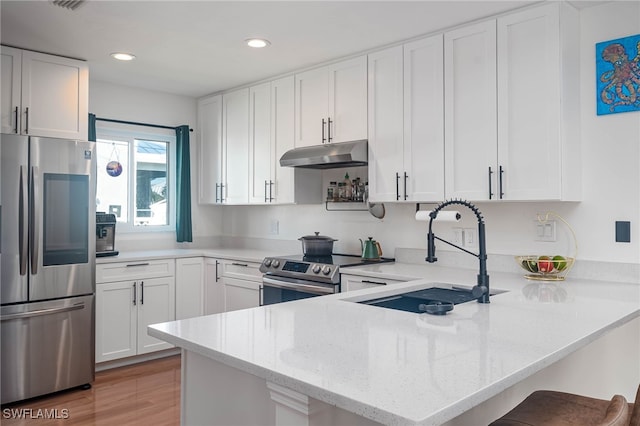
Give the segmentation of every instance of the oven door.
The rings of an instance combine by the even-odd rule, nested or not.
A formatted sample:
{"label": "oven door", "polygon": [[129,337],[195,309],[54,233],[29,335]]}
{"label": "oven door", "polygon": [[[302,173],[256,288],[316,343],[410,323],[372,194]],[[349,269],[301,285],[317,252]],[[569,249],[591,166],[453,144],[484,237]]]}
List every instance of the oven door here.
{"label": "oven door", "polygon": [[278,277],[271,275],[264,275],[261,291],[260,302],[261,306],[325,295],[332,294],[336,292],[337,285],[320,283],[316,282],[285,277]]}

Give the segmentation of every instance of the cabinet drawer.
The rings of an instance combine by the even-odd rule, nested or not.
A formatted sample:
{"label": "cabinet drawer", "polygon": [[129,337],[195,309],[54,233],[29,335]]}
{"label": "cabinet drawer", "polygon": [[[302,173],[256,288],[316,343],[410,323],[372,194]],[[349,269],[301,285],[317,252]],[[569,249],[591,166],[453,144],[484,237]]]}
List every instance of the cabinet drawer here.
{"label": "cabinet drawer", "polygon": [[349,275],[347,274],[341,274],[341,292],[351,291],[363,289],[367,288],[371,288],[400,283],[405,282],[405,281],[396,280],[388,279],[383,279],[371,277]]}
{"label": "cabinet drawer", "polygon": [[259,271],[260,263],[237,261],[222,261],[222,276],[261,282],[263,274]]}
{"label": "cabinet drawer", "polygon": [[174,276],[175,267],[175,263],[174,259],[164,259],[160,260],[146,260],[102,264],[96,265],[96,283],[120,281],[125,280],[131,280],[152,278],[170,276]]}

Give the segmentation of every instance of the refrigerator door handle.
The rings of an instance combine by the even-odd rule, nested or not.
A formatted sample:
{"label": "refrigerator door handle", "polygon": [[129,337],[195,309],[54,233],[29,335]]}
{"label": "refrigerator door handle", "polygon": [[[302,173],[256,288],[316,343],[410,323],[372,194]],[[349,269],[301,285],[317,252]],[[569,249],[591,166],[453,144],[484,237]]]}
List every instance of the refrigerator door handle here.
{"label": "refrigerator door handle", "polygon": [[39,316],[65,312],[77,310],[84,309],[85,305],[84,303],[80,303],[75,305],[58,308],[54,308],[44,309],[27,312],[18,313],[5,315],[0,318],[0,321],[4,321],[29,318]]}
{"label": "refrigerator door handle", "polygon": [[20,166],[19,198],[18,214],[19,216],[18,220],[19,246],[19,272],[21,276],[27,275],[27,266],[28,228],[27,224],[28,218],[28,204],[27,179],[28,179],[26,166]]}
{"label": "refrigerator door handle", "polygon": [[39,172],[38,167],[32,165],[31,172],[31,216],[30,220],[31,228],[31,237],[30,241],[31,253],[31,274],[35,276],[38,272],[39,252],[40,235],[39,237],[39,219],[41,212],[38,204],[39,196],[39,184],[38,186]]}

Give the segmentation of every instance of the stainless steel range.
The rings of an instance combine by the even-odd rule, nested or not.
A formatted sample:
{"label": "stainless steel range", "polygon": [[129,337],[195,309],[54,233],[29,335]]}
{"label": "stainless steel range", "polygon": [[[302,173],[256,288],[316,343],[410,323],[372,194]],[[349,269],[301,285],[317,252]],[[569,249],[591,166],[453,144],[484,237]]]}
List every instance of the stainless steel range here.
{"label": "stainless steel range", "polygon": [[268,257],[264,259],[259,269],[263,274],[263,284],[261,290],[260,305],[266,305],[336,293],[340,291],[340,268],[381,262],[394,261],[386,258],[374,261],[367,261],[356,255],[333,254],[328,256],[309,256],[299,255]]}

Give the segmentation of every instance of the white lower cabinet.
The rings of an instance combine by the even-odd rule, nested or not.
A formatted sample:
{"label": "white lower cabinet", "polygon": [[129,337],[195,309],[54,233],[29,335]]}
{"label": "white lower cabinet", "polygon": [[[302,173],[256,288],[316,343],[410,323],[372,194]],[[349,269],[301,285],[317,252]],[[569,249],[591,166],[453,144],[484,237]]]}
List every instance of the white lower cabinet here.
{"label": "white lower cabinet", "polygon": [[405,282],[401,280],[383,279],[372,277],[359,276],[346,274],[341,274],[341,292],[357,290],[368,288],[373,288],[377,287]]}
{"label": "white lower cabinet", "polygon": [[204,279],[205,267],[203,257],[194,257],[192,258],[180,258],[176,259],[176,320],[184,319],[203,315],[204,311]]}
{"label": "white lower cabinet", "polygon": [[230,311],[248,308],[260,306],[260,289],[262,281],[262,274],[259,270],[260,263],[227,260],[223,260],[219,266],[222,275],[221,279],[224,287],[225,311]]}
{"label": "white lower cabinet", "polygon": [[226,311],[230,311],[244,309],[259,306],[259,284],[252,281],[236,279],[228,277],[224,279],[225,303]]}
{"label": "white lower cabinet", "polygon": [[204,314],[207,315],[221,313],[225,311],[224,289],[224,285],[220,275],[221,261],[214,258],[205,258],[204,263],[204,278],[205,282],[204,287]]}
{"label": "white lower cabinet", "polygon": [[[117,263],[97,265],[96,270],[97,281],[96,290],[96,363],[110,361],[126,357],[172,348],[170,344],[147,335],[147,325],[175,320],[175,294],[174,259],[147,262]],[[153,276],[159,274],[165,276]]]}
{"label": "white lower cabinet", "polygon": [[260,289],[262,281],[262,274],[259,270],[260,263],[235,260],[207,258],[205,262],[204,313],[206,315],[242,309],[260,306]]}

